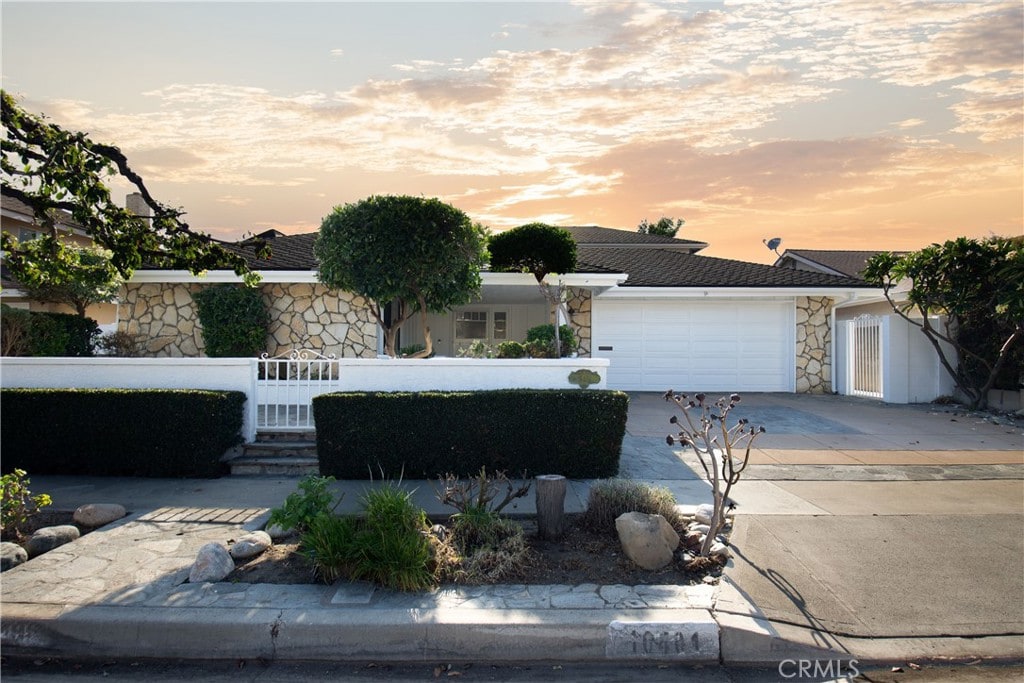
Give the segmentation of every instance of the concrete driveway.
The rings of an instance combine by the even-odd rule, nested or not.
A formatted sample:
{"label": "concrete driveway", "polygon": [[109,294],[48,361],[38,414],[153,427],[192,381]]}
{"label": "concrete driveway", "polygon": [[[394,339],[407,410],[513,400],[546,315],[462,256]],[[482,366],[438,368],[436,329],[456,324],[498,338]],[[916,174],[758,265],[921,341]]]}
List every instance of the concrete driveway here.
{"label": "concrete driveway", "polygon": [[[737,506],[731,542],[734,551],[716,607],[721,624],[736,618],[737,633],[762,633],[761,650],[748,639],[740,649],[752,660],[771,658],[799,646],[880,657],[913,654],[920,656],[992,655],[1024,659],[1024,434],[1020,423],[993,420],[949,406],[889,404],[847,397],[776,394],[746,394],[732,415],[765,425],[768,432],[757,440],[747,471],[730,494]],[[656,394],[632,394],[628,433],[638,439],[665,439],[674,406]],[[706,489],[676,469],[681,478],[667,483],[678,494],[700,496]],[[693,473],[701,471],[693,453],[676,448],[676,456]],[[723,658],[732,645],[723,630]]]}

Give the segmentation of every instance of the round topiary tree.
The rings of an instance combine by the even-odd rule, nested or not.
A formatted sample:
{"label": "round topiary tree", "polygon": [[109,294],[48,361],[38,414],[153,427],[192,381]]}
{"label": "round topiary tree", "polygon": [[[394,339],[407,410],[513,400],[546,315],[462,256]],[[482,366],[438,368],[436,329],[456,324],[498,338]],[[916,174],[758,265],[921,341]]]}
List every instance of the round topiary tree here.
{"label": "round topiary tree", "polygon": [[[368,299],[371,314],[384,329],[387,355],[395,356],[397,332],[403,323],[418,311],[423,315],[425,346],[415,357],[428,357],[432,352],[431,334],[426,319],[427,312],[443,313],[458,305],[468,303],[478,295],[481,284],[480,271],[486,260],[486,234],[482,226],[473,223],[464,212],[435,198],[404,196],[372,196],[355,203],[337,207],[323,221],[313,250],[319,262],[319,280],[329,287],[354,293]],[[392,303],[390,318],[384,311]]]}
{"label": "round topiary tree", "polygon": [[537,222],[520,226],[511,230],[491,236],[488,245],[491,256],[491,269],[496,272],[531,272],[540,283],[548,273],[570,273],[576,268],[576,244],[570,233],[565,229]]}
{"label": "round topiary tree", "polygon": [[269,317],[260,292],[252,287],[224,284],[205,288],[192,295],[197,305],[197,312],[205,344],[205,351],[208,357],[252,357],[265,346]]}
{"label": "round topiary tree", "polygon": [[[542,293],[554,310],[562,312],[568,321],[570,317],[563,300],[565,291],[564,285],[560,284],[553,289],[543,282],[548,273],[567,273],[575,270],[577,259],[575,241],[567,230],[539,222],[524,225],[491,237],[488,245],[491,253],[491,269],[497,272],[530,272],[535,276]],[[554,331],[554,345],[555,355],[561,357],[563,350],[558,326],[551,325]]]}

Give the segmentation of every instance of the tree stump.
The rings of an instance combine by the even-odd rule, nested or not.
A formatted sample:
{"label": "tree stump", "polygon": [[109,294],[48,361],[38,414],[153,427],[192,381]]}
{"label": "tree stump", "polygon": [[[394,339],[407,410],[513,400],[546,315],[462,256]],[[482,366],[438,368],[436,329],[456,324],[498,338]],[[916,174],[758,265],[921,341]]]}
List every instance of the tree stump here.
{"label": "tree stump", "polygon": [[535,489],[538,533],[541,538],[547,540],[559,540],[565,531],[564,501],[566,492],[567,480],[563,475],[541,475],[536,477],[536,485]]}

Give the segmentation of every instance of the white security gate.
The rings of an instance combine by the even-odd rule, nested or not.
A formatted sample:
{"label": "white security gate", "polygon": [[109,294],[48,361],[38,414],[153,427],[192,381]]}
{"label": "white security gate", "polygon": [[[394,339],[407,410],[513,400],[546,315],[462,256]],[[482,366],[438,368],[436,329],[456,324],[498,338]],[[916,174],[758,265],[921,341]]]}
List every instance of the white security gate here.
{"label": "white security gate", "polygon": [[847,385],[850,394],[859,396],[883,399],[883,318],[876,316],[862,315],[847,324]]}
{"label": "white security gate", "polygon": [[303,431],[315,428],[311,401],[315,396],[339,390],[339,363],[334,355],[324,356],[313,350],[298,349],[272,358],[264,352],[256,362],[256,430],[291,431]]}

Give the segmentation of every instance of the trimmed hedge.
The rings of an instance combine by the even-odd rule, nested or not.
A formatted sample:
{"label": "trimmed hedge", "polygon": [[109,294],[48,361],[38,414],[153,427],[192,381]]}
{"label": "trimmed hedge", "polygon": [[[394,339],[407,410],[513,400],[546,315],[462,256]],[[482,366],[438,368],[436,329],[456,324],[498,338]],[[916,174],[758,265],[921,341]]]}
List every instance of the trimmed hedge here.
{"label": "trimmed hedge", "polygon": [[218,477],[226,470],[220,458],[228,449],[242,441],[241,432],[245,393],[233,391],[95,389],[3,389],[0,393],[3,415],[0,425],[0,439],[3,445],[2,472],[9,472],[16,468],[35,474],[165,477]]}
{"label": "trimmed hedge", "polygon": [[404,476],[409,479],[430,479],[449,473],[469,477],[485,466],[489,470],[503,470],[514,476],[525,470],[529,475],[560,474],[570,478],[604,478],[617,475],[628,407],[628,397],[624,392],[605,390],[500,390],[475,392],[373,393],[364,392],[324,394],[313,399],[321,475],[350,479]]}

